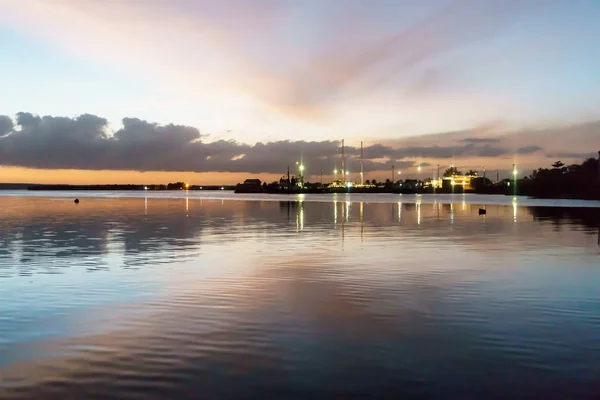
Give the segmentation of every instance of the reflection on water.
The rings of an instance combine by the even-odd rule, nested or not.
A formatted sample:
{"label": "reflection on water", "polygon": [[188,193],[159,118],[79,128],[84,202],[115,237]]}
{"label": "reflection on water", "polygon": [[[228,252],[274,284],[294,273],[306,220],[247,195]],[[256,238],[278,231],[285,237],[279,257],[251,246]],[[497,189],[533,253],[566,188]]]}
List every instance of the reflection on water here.
{"label": "reflection on water", "polygon": [[61,199],[2,197],[0,203],[0,398],[210,398],[420,396],[492,397],[589,398],[600,391],[600,290],[600,209],[521,207],[517,204],[485,206],[487,215],[478,215],[479,206],[464,202],[351,202],[342,197],[330,202],[276,202],[209,200],[187,196],[176,199],[86,199],[77,205]]}

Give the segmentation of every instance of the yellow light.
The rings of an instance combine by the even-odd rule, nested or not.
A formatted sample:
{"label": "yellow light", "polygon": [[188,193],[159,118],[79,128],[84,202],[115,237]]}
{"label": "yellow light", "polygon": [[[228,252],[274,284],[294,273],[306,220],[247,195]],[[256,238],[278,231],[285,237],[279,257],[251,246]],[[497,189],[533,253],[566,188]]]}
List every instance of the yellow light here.
{"label": "yellow light", "polygon": [[303,171],[304,169],[304,165],[300,165],[299,167],[300,171]]}
{"label": "yellow light", "polygon": [[516,169],[514,170],[513,171],[513,175],[515,175],[516,176],[518,172]]}
{"label": "yellow light", "polygon": [[185,185],[186,189],[190,188],[189,187],[189,185],[187,182]]}
{"label": "yellow light", "polygon": [[419,166],[418,169],[419,172],[421,172],[421,166]]}
{"label": "yellow light", "polygon": [[338,171],[336,168],[334,171],[334,174],[337,174],[338,172]]}

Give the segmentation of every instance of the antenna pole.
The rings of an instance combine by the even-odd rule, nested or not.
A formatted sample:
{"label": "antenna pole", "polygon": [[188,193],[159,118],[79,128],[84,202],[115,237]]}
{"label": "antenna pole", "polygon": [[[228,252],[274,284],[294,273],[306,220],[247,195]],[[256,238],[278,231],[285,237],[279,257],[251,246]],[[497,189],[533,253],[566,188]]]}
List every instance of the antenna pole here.
{"label": "antenna pole", "polygon": [[363,143],[361,140],[361,146],[360,165],[360,171],[361,181],[361,185],[364,185],[364,176],[363,157]]}
{"label": "antenna pole", "polygon": [[342,147],[341,160],[342,176],[342,180],[345,184],[346,180],[345,159],[345,156],[344,139],[342,139]]}

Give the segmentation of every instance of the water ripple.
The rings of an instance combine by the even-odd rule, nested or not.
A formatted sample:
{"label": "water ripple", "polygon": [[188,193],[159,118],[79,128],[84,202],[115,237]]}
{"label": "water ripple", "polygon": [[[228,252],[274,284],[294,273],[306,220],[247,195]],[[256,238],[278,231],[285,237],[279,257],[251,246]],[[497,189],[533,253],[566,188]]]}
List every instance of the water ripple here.
{"label": "water ripple", "polygon": [[0,399],[107,398],[311,398],[420,397],[493,398],[593,398],[600,391],[600,318],[598,212],[592,208],[560,210],[491,205],[483,218],[470,203],[421,205],[383,201],[379,203],[222,201],[215,199],[87,199],[78,205],[34,196],[27,198],[2,197],[0,208]]}

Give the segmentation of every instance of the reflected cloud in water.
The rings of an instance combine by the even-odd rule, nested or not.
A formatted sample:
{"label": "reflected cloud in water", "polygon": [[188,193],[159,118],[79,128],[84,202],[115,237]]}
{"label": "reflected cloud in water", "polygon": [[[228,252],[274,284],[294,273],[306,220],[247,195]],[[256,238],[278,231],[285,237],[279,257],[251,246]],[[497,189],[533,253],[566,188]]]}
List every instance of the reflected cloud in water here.
{"label": "reflected cloud in water", "polygon": [[[350,201],[327,203],[286,202],[274,203],[269,202],[201,201],[186,197],[182,200],[144,199],[141,205],[138,199],[97,200],[89,199],[74,208],[70,202],[45,199],[3,199],[4,210],[12,210],[2,216],[2,230],[0,258],[3,262],[0,270],[2,275],[60,272],[62,268],[72,266],[103,269],[109,267],[103,256],[111,253],[122,255],[122,266],[129,267],[171,262],[174,258],[192,259],[199,254],[205,236],[214,242],[244,232],[244,237],[251,238],[254,232],[275,233],[289,225],[290,216],[294,215],[296,233],[303,232],[307,227],[326,237],[337,235],[335,228],[340,222],[337,214],[341,212],[341,234],[353,236],[354,221],[359,223],[361,237],[378,237],[377,227],[391,237],[402,237],[408,233],[428,239],[433,233],[427,228],[436,229],[445,224],[454,228],[443,233],[447,239],[471,234],[470,244],[474,245],[482,232],[489,234],[504,231],[506,206],[488,206],[486,216],[477,215],[478,206],[461,203],[458,214],[454,204],[434,204],[424,209],[421,203],[374,204],[361,202],[355,210]],[[511,205],[512,222],[537,220],[543,226],[550,221],[554,227],[566,225],[580,226],[586,233],[598,234],[598,209],[584,208],[519,207],[515,199]],[[539,224],[523,224],[507,240],[515,246],[531,244],[527,237],[539,228]],[[392,207],[392,217],[385,213],[387,207]],[[424,225],[424,230],[414,231],[419,225]],[[551,235],[547,235],[549,240],[559,240]],[[518,212],[522,209],[526,212],[521,217]]]}
{"label": "reflected cloud in water", "polygon": [[259,397],[267,388],[281,397],[364,396],[391,393],[427,397],[454,393],[459,397],[514,396],[525,391],[543,396],[581,397],[593,393],[600,350],[597,340],[600,302],[597,289],[600,234],[598,209],[526,208],[514,204],[485,206],[487,215],[479,216],[479,205],[461,201],[451,204],[421,202],[351,203],[343,195],[330,202],[287,201],[271,202],[194,199],[190,196],[177,199],[86,199],[79,204],[42,198],[0,198],[0,277],[0,394],[12,398],[86,398],[90,397],[185,398],[204,392],[220,398]]}

